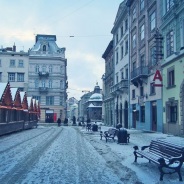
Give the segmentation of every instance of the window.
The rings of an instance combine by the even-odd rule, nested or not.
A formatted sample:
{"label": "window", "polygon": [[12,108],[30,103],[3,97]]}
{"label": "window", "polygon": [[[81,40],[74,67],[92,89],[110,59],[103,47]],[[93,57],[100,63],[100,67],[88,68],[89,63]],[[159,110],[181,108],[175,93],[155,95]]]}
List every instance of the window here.
{"label": "window", "polygon": [[46,105],[54,105],[54,96],[46,96]]}
{"label": "window", "polygon": [[125,54],[129,53],[128,52],[128,39],[125,43]]}
{"label": "window", "polygon": [[156,64],[155,55],[155,47],[152,47],[150,50],[150,65],[153,66]]}
{"label": "window", "polygon": [[32,97],[40,102],[41,97],[39,96],[34,96]]}
{"label": "window", "polygon": [[17,81],[20,82],[24,82],[24,73],[17,73]]}
{"label": "window", "polygon": [[123,25],[121,28],[121,38],[123,35]]}
{"label": "window", "polygon": [[136,62],[133,62],[132,69],[132,71],[135,71],[136,69]]}
{"label": "window", "polygon": [[10,60],[10,67],[15,67],[15,60]]}
{"label": "window", "polygon": [[43,65],[42,68],[42,72],[46,72],[46,65]]}
{"label": "window", "polygon": [[43,45],[43,50],[45,53],[46,49],[46,45]]}
{"label": "window", "polygon": [[20,91],[24,91],[24,88],[23,87],[19,87],[18,90]]}
{"label": "window", "polygon": [[52,88],[52,80],[49,80],[49,88]]}
{"label": "window", "polygon": [[143,97],[144,95],[144,87],[142,86],[140,86],[140,96]]}
{"label": "window", "polygon": [[173,30],[171,30],[166,36],[166,43],[167,53],[167,57],[168,57],[173,54],[174,50],[174,39]]}
{"label": "window", "polygon": [[132,99],[135,99],[135,89],[133,89],[132,92]]}
{"label": "window", "polygon": [[2,80],[2,72],[0,72],[0,83]]}
{"label": "window", "polygon": [[136,18],[136,7],[134,7],[133,10],[132,16],[132,20],[133,22]]}
{"label": "window", "polygon": [[119,40],[118,36],[118,32],[116,35],[116,44],[118,44],[118,40]]}
{"label": "window", "polygon": [[120,82],[119,81],[118,74],[116,74],[116,83]]}
{"label": "window", "polygon": [[170,122],[176,123],[177,121],[177,107],[175,104],[174,106],[170,106]]}
{"label": "window", "polygon": [[173,66],[172,68],[168,69],[168,77],[167,75],[168,83],[168,87],[173,87],[175,84],[175,74]]}
{"label": "window", "polygon": [[24,63],[23,60],[19,60],[18,63],[18,67],[24,67]]}
{"label": "window", "polygon": [[132,44],[133,50],[136,46],[136,34],[134,34],[132,38]]}
{"label": "window", "polygon": [[60,96],[60,105],[63,105],[63,102],[64,100],[62,96]]}
{"label": "window", "polygon": [[35,70],[36,73],[40,72],[39,71],[39,65],[36,65]]}
{"label": "window", "polygon": [[9,73],[8,76],[8,81],[11,82],[15,82],[15,73]]}
{"label": "window", "polygon": [[128,19],[126,19],[125,22],[125,31],[129,30],[128,29]]}
{"label": "window", "polygon": [[174,4],[174,0],[166,0],[166,10],[167,12],[172,8]]}
{"label": "window", "polygon": [[124,54],[124,47],[122,45],[121,50],[121,58],[123,58]]}
{"label": "window", "polygon": [[41,85],[42,83],[42,87],[46,87],[46,81],[44,80],[42,80]]}
{"label": "window", "polygon": [[153,82],[151,83],[150,84],[150,95],[156,94],[155,93],[155,89],[154,82]]}
{"label": "window", "polygon": [[145,122],[145,106],[141,106],[141,110],[140,108],[141,112],[141,122]]}
{"label": "window", "polygon": [[143,40],[145,35],[144,31],[145,33],[145,28],[144,24],[143,24],[140,29],[140,36],[141,40]]}
{"label": "window", "polygon": [[140,56],[140,65],[141,67],[145,66],[145,55],[144,54]]}
{"label": "window", "polygon": [[140,0],[140,10],[141,12],[144,8],[144,0]]}
{"label": "window", "polygon": [[124,72],[122,70],[121,75],[121,79],[124,79]]}
{"label": "window", "polygon": [[126,79],[128,79],[128,68],[126,68]]}
{"label": "window", "polygon": [[153,12],[150,17],[150,26],[151,32],[155,27],[156,25],[155,12]]}
{"label": "window", "polygon": [[116,65],[118,63],[119,59],[118,52],[116,52]]}
{"label": "window", "polygon": [[52,65],[49,65],[49,73],[52,73]]}
{"label": "window", "polygon": [[39,80],[37,78],[35,81],[35,88],[38,88],[39,86]]}

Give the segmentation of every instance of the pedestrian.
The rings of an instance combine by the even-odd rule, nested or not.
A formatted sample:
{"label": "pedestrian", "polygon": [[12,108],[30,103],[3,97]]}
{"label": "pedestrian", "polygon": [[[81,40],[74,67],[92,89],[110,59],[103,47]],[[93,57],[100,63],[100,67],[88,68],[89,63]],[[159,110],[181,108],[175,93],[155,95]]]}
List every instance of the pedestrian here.
{"label": "pedestrian", "polygon": [[65,125],[67,126],[68,124],[68,118],[65,117],[64,124]]}
{"label": "pedestrian", "polygon": [[73,116],[73,125],[76,125],[76,118],[77,117]]}
{"label": "pedestrian", "polygon": [[58,127],[61,126],[61,120],[62,119],[58,118],[57,123],[58,123]]}

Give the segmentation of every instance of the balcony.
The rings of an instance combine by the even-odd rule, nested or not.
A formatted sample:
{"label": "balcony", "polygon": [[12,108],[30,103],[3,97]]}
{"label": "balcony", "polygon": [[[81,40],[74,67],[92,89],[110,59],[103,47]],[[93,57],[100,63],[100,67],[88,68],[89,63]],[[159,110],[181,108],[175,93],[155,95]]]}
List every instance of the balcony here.
{"label": "balcony", "polygon": [[48,76],[49,78],[49,72],[40,72],[38,73],[40,78],[43,77],[47,78]]}
{"label": "balcony", "polygon": [[131,73],[131,81],[137,88],[139,83],[141,85],[142,85],[142,81],[144,80],[141,80],[147,78],[149,73],[148,66],[139,66],[138,68],[134,69]]}
{"label": "balcony", "polygon": [[121,81],[110,88],[110,92],[111,94],[115,94],[115,95],[119,93],[120,91],[121,93],[126,92],[124,91],[128,89],[128,79],[122,79]]}
{"label": "balcony", "polygon": [[42,93],[48,93],[48,87],[39,87],[39,92]]}

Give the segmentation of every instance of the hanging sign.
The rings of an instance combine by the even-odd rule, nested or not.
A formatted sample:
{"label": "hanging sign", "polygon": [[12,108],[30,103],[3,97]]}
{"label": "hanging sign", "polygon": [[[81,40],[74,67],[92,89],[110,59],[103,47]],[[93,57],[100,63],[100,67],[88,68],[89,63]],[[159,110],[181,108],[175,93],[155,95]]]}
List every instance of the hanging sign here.
{"label": "hanging sign", "polygon": [[156,70],[156,72],[153,79],[154,82],[159,81],[161,82],[159,83],[154,83],[153,86],[158,87],[162,87],[163,86],[162,82],[162,78],[161,74],[159,70]]}

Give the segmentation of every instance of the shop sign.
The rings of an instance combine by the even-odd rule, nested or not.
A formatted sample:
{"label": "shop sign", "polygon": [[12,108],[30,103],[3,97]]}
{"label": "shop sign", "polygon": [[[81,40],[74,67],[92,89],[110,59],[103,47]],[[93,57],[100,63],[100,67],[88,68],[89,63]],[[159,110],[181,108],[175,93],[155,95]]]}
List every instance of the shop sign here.
{"label": "shop sign", "polygon": [[[153,86],[158,87],[162,87],[163,86],[162,82],[162,78],[161,74],[159,70],[156,70],[156,72],[153,79],[154,83]],[[160,83],[155,83],[159,81],[160,81]]]}

